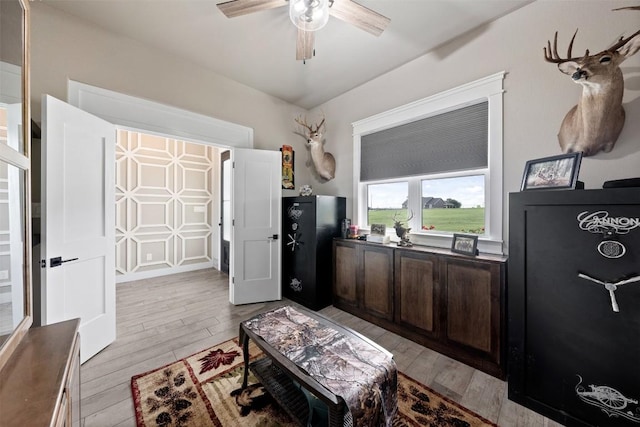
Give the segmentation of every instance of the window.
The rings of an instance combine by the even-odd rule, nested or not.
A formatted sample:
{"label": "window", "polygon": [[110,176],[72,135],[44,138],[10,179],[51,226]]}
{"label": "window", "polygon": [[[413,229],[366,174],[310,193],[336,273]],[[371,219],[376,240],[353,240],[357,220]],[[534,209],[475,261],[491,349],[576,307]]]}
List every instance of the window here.
{"label": "window", "polygon": [[414,243],[450,248],[453,233],[479,234],[481,251],[502,253],[502,81],[505,73],[499,73],[483,79],[354,123],[354,171],[359,178],[355,184],[356,223],[365,228],[374,223],[382,223],[391,228],[395,221],[408,222]]}

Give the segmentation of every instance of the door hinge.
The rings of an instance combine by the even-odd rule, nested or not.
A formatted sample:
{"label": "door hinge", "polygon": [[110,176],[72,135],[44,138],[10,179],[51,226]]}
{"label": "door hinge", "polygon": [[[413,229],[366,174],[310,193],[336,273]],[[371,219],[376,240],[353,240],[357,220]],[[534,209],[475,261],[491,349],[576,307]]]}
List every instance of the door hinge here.
{"label": "door hinge", "polygon": [[232,283],[235,283],[235,277],[232,277],[231,279]]}

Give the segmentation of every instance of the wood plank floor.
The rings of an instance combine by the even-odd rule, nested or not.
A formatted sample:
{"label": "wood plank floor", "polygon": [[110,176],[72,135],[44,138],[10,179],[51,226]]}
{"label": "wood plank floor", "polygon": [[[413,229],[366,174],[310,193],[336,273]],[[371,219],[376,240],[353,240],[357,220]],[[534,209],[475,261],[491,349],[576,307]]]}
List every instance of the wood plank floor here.
{"label": "wood plank floor", "polygon": [[[212,269],[136,281],[117,285],[117,340],[81,367],[82,394],[81,409],[84,427],[136,426],[130,387],[131,377],[180,359],[223,341],[237,336],[239,322],[260,312],[288,304],[297,305],[287,300],[267,303],[233,306],[228,301],[228,276]],[[393,353],[399,370],[502,426],[509,427],[555,427],[560,425],[507,399],[506,383],[347,313],[330,306],[319,312],[371,338]]]}

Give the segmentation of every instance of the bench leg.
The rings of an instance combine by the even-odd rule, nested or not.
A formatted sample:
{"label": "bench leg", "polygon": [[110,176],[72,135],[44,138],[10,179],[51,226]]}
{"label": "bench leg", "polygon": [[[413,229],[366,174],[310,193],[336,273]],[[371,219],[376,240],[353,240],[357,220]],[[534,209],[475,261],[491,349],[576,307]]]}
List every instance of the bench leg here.
{"label": "bench leg", "polygon": [[249,336],[246,334],[242,334],[242,343],[244,363],[244,374],[243,378],[242,389],[246,388],[248,383],[249,365]]}
{"label": "bench leg", "polygon": [[334,427],[338,427],[338,426],[342,427],[344,424],[344,404],[339,404],[336,406],[332,405],[328,405],[328,415],[329,419],[328,422],[329,426]]}

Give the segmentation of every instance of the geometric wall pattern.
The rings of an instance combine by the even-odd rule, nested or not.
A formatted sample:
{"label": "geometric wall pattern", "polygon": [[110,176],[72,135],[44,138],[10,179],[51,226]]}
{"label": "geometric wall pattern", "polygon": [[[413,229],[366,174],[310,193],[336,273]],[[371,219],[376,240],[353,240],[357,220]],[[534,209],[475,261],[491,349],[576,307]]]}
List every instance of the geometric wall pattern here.
{"label": "geometric wall pattern", "polygon": [[212,263],[213,213],[213,195],[214,147],[137,132],[119,130],[116,151],[116,272],[119,276],[161,269],[170,269],[193,264]]}

